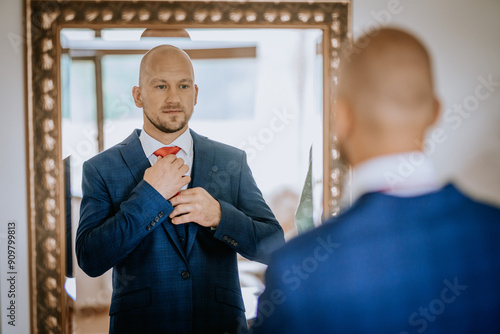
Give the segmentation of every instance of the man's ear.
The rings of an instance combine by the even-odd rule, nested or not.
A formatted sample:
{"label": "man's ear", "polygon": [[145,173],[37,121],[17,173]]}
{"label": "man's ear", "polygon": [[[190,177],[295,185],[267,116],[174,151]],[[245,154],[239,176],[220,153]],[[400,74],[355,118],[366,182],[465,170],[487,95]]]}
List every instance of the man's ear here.
{"label": "man's ear", "polygon": [[434,96],[433,105],[433,111],[431,122],[429,125],[430,126],[434,126],[438,121],[440,117],[441,109],[441,104],[439,100],[435,97]]}
{"label": "man's ear", "polygon": [[350,136],[352,132],[353,124],[353,117],[350,105],[348,103],[344,98],[338,97],[335,102],[334,107],[334,118],[333,116],[334,123],[334,127],[335,133],[339,142],[345,142]]}
{"label": "man's ear", "polygon": [[197,103],[198,90],[200,89],[198,87],[195,83],[194,87],[195,89],[194,104],[195,106]]}
{"label": "man's ear", "polygon": [[136,86],[134,86],[132,90],[132,94],[134,99],[135,105],[140,108],[143,108],[142,97],[141,98],[140,88]]}

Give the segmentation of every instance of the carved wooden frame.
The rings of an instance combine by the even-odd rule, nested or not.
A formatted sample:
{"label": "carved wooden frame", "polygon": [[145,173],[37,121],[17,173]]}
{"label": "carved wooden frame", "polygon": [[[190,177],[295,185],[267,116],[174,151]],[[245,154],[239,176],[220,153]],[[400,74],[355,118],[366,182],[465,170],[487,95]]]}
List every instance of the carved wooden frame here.
{"label": "carved wooden frame", "polygon": [[157,1],[117,0],[111,1],[89,0],[83,1],[43,0],[26,0],[25,14],[27,44],[26,50],[27,137],[29,216],[31,333],[65,333],[68,329],[67,299],[64,290],[64,274],[63,265],[65,260],[64,243],[64,208],[63,173],[61,141],[60,54],[59,30],[64,27],[88,27],[99,28],[122,27],[170,27],[179,26],[220,28],[224,27],[287,28],[317,28],[323,30],[324,106],[324,175],[323,208],[325,216],[336,214],[339,209],[340,185],[343,173],[339,165],[331,128],[331,110],[330,92],[335,83],[341,46],[350,35],[350,0],[338,1],[269,1],[265,0],[243,1]]}

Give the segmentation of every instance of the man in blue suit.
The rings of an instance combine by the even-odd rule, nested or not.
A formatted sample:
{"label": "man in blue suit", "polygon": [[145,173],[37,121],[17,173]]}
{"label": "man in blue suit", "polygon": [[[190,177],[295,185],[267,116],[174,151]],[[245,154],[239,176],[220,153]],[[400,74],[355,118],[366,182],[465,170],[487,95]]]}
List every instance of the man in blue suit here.
{"label": "man in blue suit", "polygon": [[401,333],[500,333],[500,209],[469,199],[451,184],[443,186],[438,182],[429,159],[422,151],[425,132],[437,118],[439,107],[433,88],[430,59],[425,47],[409,33],[393,29],[381,29],[360,38],[351,49],[348,58],[343,59],[336,102],[336,130],[343,157],[353,166],[354,179],[352,186],[353,205],[337,217],[326,222],[320,227],[292,240],[272,256],[266,275],[266,289],[259,300],[258,315],[252,327],[255,333]]}
{"label": "man in blue suit", "polygon": [[176,47],[164,45],[151,49],[141,61],[139,87],[133,87],[133,95],[136,105],[143,109],[144,121],[143,130],[135,130],[127,139],[84,163],[83,170],[83,195],[79,228],[77,233],[76,250],[79,265],[89,276],[96,277],[113,267],[113,292],[110,310],[110,333],[231,333],[247,329],[237,267],[237,252],[249,259],[263,262],[272,247],[279,247],[284,243],[283,232],[254,181],[243,151],[202,137],[187,127],[197,100],[198,88],[195,84],[192,64],[186,53]]}

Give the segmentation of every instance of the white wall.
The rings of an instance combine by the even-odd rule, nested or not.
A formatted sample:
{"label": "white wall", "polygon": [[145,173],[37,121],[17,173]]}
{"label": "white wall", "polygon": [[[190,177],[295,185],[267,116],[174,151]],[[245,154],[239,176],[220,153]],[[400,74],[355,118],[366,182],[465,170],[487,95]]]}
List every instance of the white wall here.
{"label": "white wall", "polygon": [[[500,37],[500,0],[479,0],[475,1],[461,0],[354,0],[353,7],[354,37],[379,24],[395,26],[411,31],[426,44],[433,58],[437,92],[442,102],[443,112],[441,120],[435,127],[444,131],[441,142],[435,142],[430,147],[431,156],[441,177],[445,179],[452,179],[466,192],[472,196],[500,205]],[[486,78],[490,77],[496,83],[496,87],[489,87],[493,92],[488,91],[478,78]],[[461,113],[454,108],[455,105],[465,104]],[[475,97],[477,88],[479,98]]]}
{"label": "white wall", "polygon": [[[30,324],[28,279],[29,277],[27,252],[27,200],[26,177],[25,138],[25,116],[23,62],[24,57],[23,30],[22,21],[23,1],[13,0],[1,0],[0,5],[0,99],[1,103],[0,116],[0,137],[2,161],[0,168],[1,185],[0,190],[0,258],[1,332],[5,334],[14,333],[29,333]],[[9,292],[10,286],[7,282],[9,268],[7,266],[7,223],[12,220],[16,221],[15,249],[16,255],[15,263],[16,281],[14,298],[9,298]],[[7,309],[11,300],[15,300],[16,313],[15,320],[15,327],[8,324]]]}

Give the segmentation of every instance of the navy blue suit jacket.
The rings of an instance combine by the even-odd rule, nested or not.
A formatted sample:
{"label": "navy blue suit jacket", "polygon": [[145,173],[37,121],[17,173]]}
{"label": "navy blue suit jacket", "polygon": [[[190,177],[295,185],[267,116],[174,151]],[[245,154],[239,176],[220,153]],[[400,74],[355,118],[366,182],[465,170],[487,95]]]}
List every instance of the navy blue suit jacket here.
{"label": "navy blue suit jacket", "polygon": [[264,261],[266,240],[271,239],[276,247],[284,243],[282,230],[254,182],[243,151],[210,140],[192,132],[194,151],[191,187],[204,187],[221,205],[221,222],[215,231],[190,222],[187,228],[187,240],[182,244],[168,216],[173,210],[173,206],[142,178],[150,164],[139,141],[140,130],[135,130],[126,140],[85,162],[83,166],[83,196],[76,245],[76,252],[79,265],[89,276],[96,277],[113,268],[113,292],[110,310],[110,333],[233,333],[246,328],[246,323],[237,267],[237,252],[251,260]]}
{"label": "navy blue suit jacket", "polygon": [[258,315],[252,327],[254,333],[329,333],[368,333],[372,334],[435,333],[500,333],[500,210],[474,201],[463,195],[451,184],[437,192],[413,198],[394,197],[380,193],[372,193],[362,196],[349,210],[318,228],[291,241],[273,255],[266,276],[266,289],[259,300]]}

